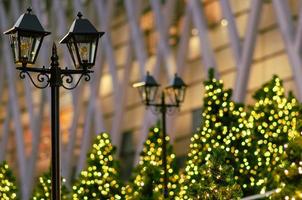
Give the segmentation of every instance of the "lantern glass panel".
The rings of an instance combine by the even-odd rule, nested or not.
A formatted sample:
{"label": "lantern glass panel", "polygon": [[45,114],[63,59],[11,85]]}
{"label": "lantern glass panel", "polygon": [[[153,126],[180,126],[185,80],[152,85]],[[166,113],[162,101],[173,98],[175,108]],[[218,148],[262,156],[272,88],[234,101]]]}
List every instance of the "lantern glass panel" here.
{"label": "lantern glass panel", "polygon": [[179,88],[174,88],[175,100],[176,98],[177,102],[182,102],[184,101],[185,93],[185,87],[181,87]]}
{"label": "lantern glass panel", "polygon": [[9,35],[10,43],[12,50],[14,61],[16,63],[20,62],[19,61],[19,49],[18,36],[16,31],[15,33],[13,33]]}
{"label": "lantern glass panel", "polygon": [[157,86],[153,86],[151,87],[146,87],[146,92],[148,95],[150,103],[151,102],[155,101],[155,100],[157,93],[158,87]]}
{"label": "lantern glass panel", "polygon": [[142,87],[138,87],[139,92],[143,102],[145,103],[148,102],[153,102],[155,100],[158,88],[159,87],[151,86],[140,86]]}
{"label": "lantern glass panel", "polygon": [[27,62],[32,64],[34,63],[37,56],[42,38],[41,36],[34,35],[32,36],[20,36],[20,41],[19,45],[20,47],[20,51],[19,58],[20,56],[19,62]]}
{"label": "lantern glass panel", "polygon": [[71,56],[72,60],[73,61],[76,68],[79,68],[80,66],[79,60],[77,58],[77,52],[75,44],[72,39],[71,41],[67,43],[67,46]]}
{"label": "lantern glass panel", "polygon": [[183,102],[184,100],[186,87],[171,87],[167,88],[167,89],[170,101],[173,103],[177,104]]}
{"label": "lantern glass panel", "polygon": [[93,66],[95,62],[96,52],[96,50],[98,39],[99,38],[94,35],[75,35],[75,42],[77,46],[79,63],[85,66],[86,65],[89,67]]}

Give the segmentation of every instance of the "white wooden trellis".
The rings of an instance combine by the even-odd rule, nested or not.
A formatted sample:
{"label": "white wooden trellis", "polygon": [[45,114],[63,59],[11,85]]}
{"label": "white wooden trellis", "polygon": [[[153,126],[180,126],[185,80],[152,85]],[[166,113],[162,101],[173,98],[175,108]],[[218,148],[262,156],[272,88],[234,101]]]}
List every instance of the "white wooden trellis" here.
{"label": "white wooden trellis", "polygon": [[0,162],[4,161],[5,159],[5,155],[8,141],[9,135],[9,123],[11,119],[11,114],[10,105],[8,105],[6,111],[7,114],[2,125],[2,135],[0,145]]}
{"label": "white wooden trellis", "polygon": [[[158,53],[157,59],[155,76],[158,77],[159,70],[161,62],[164,64],[166,72],[166,76],[169,81],[173,79],[177,67],[176,64],[176,60],[174,54],[173,54],[169,44],[169,34],[168,36],[169,28],[172,24],[172,20],[174,16],[175,4],[176,1],[171,0],[167,1],[165,7],[161,8],[160,2],[155,0],[150,1],[154,15],[155,21],[155,26],[158,31],[159,35],[157,51]],[[167,120],[166,124],[167,134],[170,136],[172,143],[174,139],[174,134],[170,131],[173,119],[174,118],[167,117],[166,122]],[[161,20],[166,19],[168,20]],[[143,138],[145,140],[147,139]],[[149,128],[151,127],[146,127]]]}
{"label": "white wooden trellis", "polygon": [[[180,39],[179,45],[177,53],[176,61],[177,73],[180,77],[183,77],[187,55],[189,42],[190,36],[191,30],[190,32],[191,24],[191,17],[190,13],[191,11],[189,6],[187,6],[185,10],[184,19],[182,30],[182,36]],[[176,118],[172,118],[172,119],[170,122],[170,127],[168,127],[168,133],[173,133],[176,131],[174,126]],[[175,138],[174,139],[175,136],[171,139],[171,144]]]}
{"label": "white wooden trellis", "polygon": [[[78,163],[76,168],[76,172],[78,175],[83,168],[84,168],[84,164],[86,159],[86,154],[88,150],[91,138],[90,127],[87,123],[91,123],[92,122],[87,120],[89,119],[93,113],[96,117],[100,117],[99,113],[98,113],[92,108],[97,108],[97,111],[100,112],[101,107],[96,103],[99,103],[94,100],[98,97],[99,91],[99,83],[96,83],[96,85],[92,85],[91,91],[91,95],[88,107],[90,107],[90,113],[88,111],[85,119],[86,121],[83,136],[84,136],[81,147],[81,151],[79,157]],[[114,7],[113,5],[114,1],[108,1],[106,5],[105,1],[101,0],[102,1],[94,1],[95,6],[99,11],[97,12],[101,29],[104,30],[109,30],[109,24]],[[119,84],[116,69],[116,65],[113,52],[110,36],[108,34],[103,36],[103,40],[107,61],[109,65],[109,70],[112,77],[112,87],[117,89]],[[114,94],[114,102],[117,102],[117,96],[118,95]],[[104,121],[101,118],[100,121]],[[99,131],[104,131],[103,129]]]}
{"label": "white wooden trellis", "polygon": [[[211,47],[210,42],[208,35],[207,23],[205,17],[203,10],[203,9],[200,4],[200,1],[196,0],[189,0],[188,5],[190,8],[192,12],[192,16],[193,20],[195,26],[198,31],[200,45],[201,51],[201,60],[205,67],[205,73],[208,74],[208,70],[211,68],[216,68],[216,62],[215,60],[213,48]],[[218,78],[218,70],[215,70],[215,73]]]}
{"label": "white wooden trellis", "polygon": [[[26,163],[25,150],[23,134],[22,126],[20,117],[21,117],[20,113],[20,109],[18,101],[18,95],[17,97],[16,87],[14,66],[12,62],[12,57],[9,51],[6,50],[9,45],[7,40],[3,40],[2,43],[3,53],[5,53],[4,60],[5,67],[7,77],[10,81],[8,85],[10,106],[14,123],[16,143],[17,155],[18,164],[19,168],[20,180],[22,186],[21,189],[21,194],[27,196],[26,181]],[[8,26],[7,20],[6,13],[4,9],[3,0],[0,3],[0,21],[1,25],[0,26],[2,30],[6,30]]]}
{"label": "white wooden trellis", "polygon": [[[91,120],[92,122],[94,112],[96,108],[96,94],[98,94],[100,82],[100,80],[102,69],[101,64],[100,68],[95,70],[95,76],[92,80],[91,87],[90,85],[91,94],[95,94],[90,97],[90,98],[85,116],[84,126],[83,129],[83,133],[82,135],[83,139],[81,143],[81,147],[80,156],[78,160],[77,168],[76,169],[76,173],[79,174],[80,172],[84,167],[86,157],[85,156],[89,147],[90,140],[91,136],[90,132],[91,124]],[[103,126],[104,127],[101,127],[100,131],[105,131],[103,120],[98,122],[99,124]],[[100,106],[97,111],[100,112]]]}
{"label": "white wooden trellis", "polygon": [[[125,112],[124,108],[126,104],[127,92],[126,94],[129,85],[130,79],[131,70],[133,58],[133,51],[132,44],[133,43],[129,42],[127,49],[128,54],[126,58],[124,71],[123,76],[123,80],[118,89],[119,98],[120,102],[116,105],[114,118],[113,119],[112,128],[111,130],[112,136],[115,136],[115,142],[119,148],[121,145],[121,136],[122,138],[121,132],[121,128],[123,117],[124,112]],[[121,151],[120,147],[117,152]]]}
{"label": "white wooden trellis", "polygon": [[[27,175],[26,179],[27,185],[26,190],[27,188],[27,195],[22,196],[25,199],[29,199],[30,195],[34,182],[34,173],[36,170],[36,163],[38,156],[39,151],[38,151],[40,140],[42,125],[45,107],[46,97],[45,99],[44,91],[40,91],[40,103],[38,113],[34,113],[34,109],[32,104],[33,100],[32,95],[32,86],[31,82],[27,79],[26,78],[25,88],[26,98],[26,102],[28,105],[28,111],[30,115],[30,125],[32,137],[32,151],[30,155],[27,159]],[[39,12],[39,15],[44,12],[40,12],[41,6],[40,2],[32,1],[35,5],[35,9]],[[17,10],[14,15],[18,15]],[[43,19],[48,16],[43,15]],[[16,7],[18,3],[16,0]],[[19,16],[15,16],[16,19]]]}
{"label": "white wooden trellis", "polygon": [[298,89],[298,98],[301,102],[302,98],[302,67],[301,69],[302,64],[300,55],[301,45],[301,34],[299,37],[299,33],[300,35],[302,31],[302,21],[302,14],[301,16],[302,11],[300,8],[299,17],[298,31],[296,32],[294,28],[292,18],[290,12],[289,6],[287,1],[277,0],[273,0],[272,2],[273,4],[277,19],[283,39],[285,48],[292,68],[294,80],[295,80],[297,89]]}
{"label": "white wooden trellis", "polygon": [[[112,88],[117,88],[119,84],[118,80],[117,71],[116,72],[117,67],[114,55],[110,32],[106,32],[104,37],[103,40],[102,45],[105,49],[104,50],[104,59],[106,59],[107,63],[109,66],[109,73],[111,76],[111,80]],[[96,16],[99,20],[99,25],[100,29],[106,31],[106,30],[110,30],[110,26],[111,18],[113,15],[114,9],[115,9],[114,5],[115,1],[111,1],[109,2],[102,0],[103,1],[98,1],[94,0],[94,5],[96,8],[97,12],[97,16]],[[101,121],[101,125],[102,124],[104,120],[102,116],[99,114],[103,113],[98,111],[101,111],[101,99],[100,99],[95,102],[96,110],[97,112],[95,112],[94,111],[95,117],[95,134],[99,134],[101,130],[102,131],[106,130],[105,129],[104,127],[99,127],[98,125]],[[117,100],[117,94],[113,93],[113,98],[115,103]],[[99,94],[101,90],[97,89],[97,94]]]}
{"label": "white wooden trellis", "polygon": [[126,13],[128,18],[128,22],[130,27],[130,31],[133,45],[134,45],[134,51],[140,67],[140,76],[142,79],[145,75],[145,67],[147,60],[147,55],[142,33],[140,29],[140,24],[139,26],[138,20],[141,9],[141,4],[138,4],[138,0],[125,0],[124,3],[126,9]]}
{"label": "white wooden trellis", "polygon": [[[131,35],[134,45],[135,52],[140,68],[140,75],[142,79],[145,75],[145,66],[147,62],[147,54],[144,42],[143,41],[143,36],[139,26],[138,19],[141,13],[141,4],[137,4],[138,0],[136,0],[135,4],[133,4],[133,1],[129,0],[125,0],[125,6],[128,19],[131,29]],[[142,148],[142,141],[144,140],[146,133],[148,129],[149,128],[147,124],[148,120],[152,117],[151,113],[149,113],[143,117],[143,126],[141,129],[142,134],[140,134],[140,140],[139,138],[138,147],[136,151],[136,159],[135,163],[139,162],[138,161],[139,150]],[[145,135],[141,136],[143,134]]]}
{"label": "white wooden trellis", "polygon": [[255,47],[257,31],[258,23],[259,25],[261,7],[263,2],[261,0],[251,1],[251,9],[249,19],[247,24],[246,37],[243,44],[243,51],[239,66],[238,67],[238,71],[237,73],[235,86],[234,93],[234,100],[240,102],[244,100],[245,95],[247,86],[251,63],[252,63],[253,52]]}
{"label": "white wooden trellis", "polygon": [[228,29],[229,35],[230,45],[233,50],[234,58],[237,67],[238,67],[240,63],[241,53],[241,46],[240,39],[236,24],[235,19],[235,18],[231,9],[230,2],[227,0],[220,0],[221,9],[224,17],[227,20],[228,24]]}
{"label": "white wooden trellis", "polygon": [[[71,121],[71,125],[68,132],[68,143],[66,149],[62,149],[63,152],[62,157],[62,175],[66,180],[67,184],[71,183],[70,182],[70,172],[74,162],[73,163],[74,154],[73,156],[74,151],[74,147],[77,134],[77,130],[79,121],[80,114],[82,110],[82,105],[83,97],[82,93],[84,87],[82,82],[78,87],[73,90],[72,89],[73,112],[73,116]],[[68,27],[64,14],[64,8],[62,5],[62,1],[56,0],[52,3],[53,7],[53,10],[56,14],[56,19],[59,23],[57,34],[61,37],[66,34],[67,30],[66,27]],[[76,16],[77,12],[82,11],[81,4],[78,0],[73,2],[74,16]],[[67,66],[71,66],[70,58],[69,53],[64,46],[64,59],[67,64]]]}

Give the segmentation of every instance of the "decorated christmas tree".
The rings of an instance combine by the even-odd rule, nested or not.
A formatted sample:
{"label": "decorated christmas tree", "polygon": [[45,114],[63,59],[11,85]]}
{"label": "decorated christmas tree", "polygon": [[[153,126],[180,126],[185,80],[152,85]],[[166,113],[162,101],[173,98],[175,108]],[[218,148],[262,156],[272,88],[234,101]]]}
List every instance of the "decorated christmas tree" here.
{"label": "decorated christmas tree", "polygon": [[90,200],[111,199],[113,200],[124,199],[121,193],[122,186],[120,180],[120,176],[118,168],[118,162],[114,160],[115,149],[111,143],[110,139],[109,134],[105,133],[100,133],[97,137],[88,156],[87,161],[87,170],[82,171],[78,179],[73,187],[73,199],[82,200]]}
{"label": "decorated christmas tree", "polygon": [[[47,200],[51,198],[51,176],[50,172],[46,172],[48,173],[45,173],[38,179],[38,183],[34,189],[32,200],[40,200],[44,199]],[[70,200],[70,193],[64,183],[65,183],[65,179],[62,178],[61,193],[61,199],[64,200]]]}
{"label": "decorated christmas tree", "polygon": [[[132,179],[126,187],[125,190],[127,200],[157,200],[164,199],[163,194],[164,173],[162,163],[162,133],[159,128],[155,127],[150,129],[148,136],[141,154],[139,163],[135,169],[134,174]],[[169,137],[166,137],[167,145],[167,159],[168,181],[168,191],[169,199],[175,199],[175,197],[178,193],[178,185],[179,177],[176,169],[175,154],[172,153],[172,147],[169,143]]]}
{"label": "decorated christmas tree", "polygon": [[256,102],[254,106],[250,108],[250,115],[248,121],[252,133],[251,137],[254,145],[249,146],[249,154],[247,154],[247,159],[248,161],[245,166],[247,172],[248,172],[247,176],[251,179],[249,182],[243,184],[243,187],[245,194],[253,194],[264,193],[275,189],[279,186],[273,171],[284,164],[282,159],[286,159],[283,156],[286,146],[291,138],[299,132],[298,122],[301,118],[301,112],[299,112],[299,105],[296,99],[291,96],[287,97],[285,95],[284,89],[282,85],[282,81],[275,75],[273,79],[256,92],[254,96]]}
{"label": "decorated christmas tree", "polygon": [[231,165],[225,164],[227,154],[224,150],[217,148],[212,151],[204,165],[198,168],[198,173],[201,174],[201,179],[197,181],[189,186],[185,186],[186,188],[186,193],[189,198],[187,199],[191,199],[210,200],[217,199],[221,200],[238,199],[242,196],[242,192],[240,186],[236,182],[234,178],[234,171]]}
{"label": "decorated christmas tree", "polygon": [[[251,141],[249,136],[250,132],[247,127],[246,119],[246,114],[242,106],[234,103],[231,99],[231,90],[225,90],[222,81],[216,80],[214,77],[214,70],[209,70],[209,79],[205,83],[205,90],[201,129],[192,136],[191,140],[190,149],[187,160],[184,175],[182,178],[182,183],[180,199],[195,199],[198,193],[198,188],[201,189],[200,180],[206,178],[202,170],[204,168],[210,167],[211,162],[209,162],[213,150],[223,150],[226,154],[222,161],[228,166],[231,165],[234,169],[234,175],[233,179],[240,183],[245,182],[247,178],[243,169],[244,168],[245,154],[248,154],[247,147]],[[230,196],[236,196],[237,192],[231,189],[228,191]],[[219,182],[212,182],[218,184],[214,187],[219,191],[219,187],[224,187],[223,185],[219,185]],[[191,189],[195,187],[195,191]]]}
{"label": "decorated christmas tree", "polygon": [[11,170],[6,162],[2,162],[0,165],[0,199],[3,200],[13,200],[18,199],[17,192],[16,181]]}
{"label": "decorated christmas tree", "polygon": [[285,145],[285,152],[281,158],[282,159],[282,163],[278,169],[274,171],[274,176],[280,187],[278,188],[276,193],[274,193],[270,198],[275,200],[284,199],[294,199],[299,200],[297,199],[302,199],[302,135],[299,135],[292,138],[289,144]]}

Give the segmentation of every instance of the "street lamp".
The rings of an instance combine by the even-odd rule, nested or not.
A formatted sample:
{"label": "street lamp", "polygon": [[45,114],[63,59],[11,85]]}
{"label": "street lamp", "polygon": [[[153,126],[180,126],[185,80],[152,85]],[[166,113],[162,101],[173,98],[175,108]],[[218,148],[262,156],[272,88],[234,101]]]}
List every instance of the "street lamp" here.
{"label": "street lamp", "polygon": [[[36,15],[32,14],[30,7],[25,14],[21,15],[13,27],[4,33],[8,35],[10,40],[10,44],[12,49],[14,61],[16,65],[20,65],[16,68],[21,71],[19,75],[21,79],[23,79],[28,76],[35,87],[42,89],[50,86],[51,90],[51,181],[52,185],[51,192],[51,196],[52,200],[60,200],[60,187],[61,183],[60,168],[60,161],[59,110],[59,88],[62,87],[69,90],[76,88],[83,76],[86,82],[90,80],[90,73],[94,73],[90,69],[95,63],[98,41],[105,32],[98,32],[94,26],[86,19],[82,19],[82,14],[79,12],[70,29],[67,35],[62,39],[60,43],[66,43],[75,66],[75,69],[63,68],[62,70],[59,66],[57,51],[55,43],[53,43],[50,67],[34,67],[32,66],[35,62],[41,46],[44,37],[50,34],[50,32],[45,31],[38,19]],[[35,77],[31,75],[35,73]]]}
{"label": "street lamp", "polygon": [[[144,104],[148,107],[154,107],[156,111],[159,111],[162,115],[162,142],[163,140],[162,147],[163,151],[162,155],[164,174],[164,197],[168,199],[168,173],[167,168],[166,135],[166,113],[174,108],[179,108],[180,104],[184,101],[185,93],[187,85],[184,82],[176,73],[172,83],[172,84],[161,91],[161,100],[158,104],[156,101],[157,91],[160,86],[151,75],[150,75],[148,71],[144,81],[140,82],[134,84],[133,87],[137,88]],[[171,103],[166,103],[165,95],[168,94]]]}

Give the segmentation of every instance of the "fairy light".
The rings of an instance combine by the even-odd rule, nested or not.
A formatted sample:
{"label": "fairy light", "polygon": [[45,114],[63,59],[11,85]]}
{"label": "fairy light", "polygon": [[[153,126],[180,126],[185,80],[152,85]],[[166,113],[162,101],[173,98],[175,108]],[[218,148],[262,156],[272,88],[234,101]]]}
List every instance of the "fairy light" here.
{"label": "fairy light", "polygon": [[[228,194],[231,199],[237,196],[240,189],[234,190],[235,186],[235,181],[232,183],[228,183],[226,187],[225,187],[214,181],[212,184],[213,188],[210,188],[206,191],[203,190],[205,180],[213,179],[215,177],[220,181],[226,180],[223,171],[228,171],[230,170],[224,167],[235,164],[235,160],[242,161],[242,151],[240,151],[242,145],[245,145],[243,136],[248,134],[241,134],[246,126],[242,116],[245,116],[244,109],[231,101],[231,90],[224,90],[223,82],[215,79],[213,71],[208,81],[205,82],[204,107],[203,114],[202,112],[203,121],[199,132],[195,133],[191,139],[190,151],[189,151],[184,174],[179,195],[179,199],[188,199],[192,200],[199,196],[199,199],[219,199],[219,195],[223,193]],[[217,149],[230,153],[234,159],[230,160],[226,159],[224,165],[218,166],[218,172],[212,171],[216,163],[213,163],[213,153],[217,151]],[[240,165],[237,166],[236,177],[243,177],[239,172]],[[233,176],[230,180],[236,180]],[[247,165],[243,165],[241,167],[243,168]],[[203,171],[201,166],[205,167]],[[242,169],[242,173],[246,170]]]}
{"label": "fairy light", "polygon": [[123,199],[123,194],[122,187],[119,181],[119,172],[116,168],[117,164],[113,157],[115,150],[110,140],[108,133],[100,133],[97,137],[88,156],[87,161],[88,166],[87,169],[82,171],[78,179],[75,184],[72,188],[73,192],[72,199],[76,200],[89,199]]}
{"label": "fairy light", "polygon": [[[248,176],[252,176],[254,180],[248,188],[255,193],[259,191],[265,192],[274,189],[274,184],[272,184],[272,180],[264,179],[262,177],[268,177],[268,175],[274,173],[282,163],[284,159],[280,159],[288,147],[288,142],[293,138],[299,134],[297,123],[298,119],[297,118],[299,114],[297,110],[298,106],[297,100],[293,98],[287,98],[285,95],[281,80],[276,75],[271,81],[264,85],[264,87],[257,91],[255,95],[256,102],[252,112],[248,120],[255,136],[254,140],[258,141],[255,147],[256,149],[255,154],[258,158],[255,162],[251,162],[251,169],[254,171],[248,170]],[[283,169],[283,174],[286,176],[291,172],[287,169]]]}
{"label": "fairy light", "polygon": [[4,162],[0,164],[0,199],[3,200],[12,200],[17,199],[17,189],[15,181],[15,179],[12,175],[12,171],[11,170],[6,162]]}
{"label": "fairy light", "polygon": [[[301,130],[298,130],[298,121],[299,117],[298,107],[299,105],[296,99],[292,97],[287,98],[284,93],[284,89],[282,85],[282,81],[276,76],[255,94],[256,104],[251,108],[249,114],[245,112],[243,107],[238,105],[231,101],[231,93],[227,90],[223,90],[223,83],[213,78],[213,75],[205,84],[204,110],[202,115],[203,121],[200,130],[191,139],[190,150],[185,169],[185,174],[182,181],[183,185],[189,185],[189,187],[181,186],[180,199],[192,199],[188,192],[197,181],[203,179],[204,175],[197,166],[201,166],[208,162],[212,159],[210,155],[213,149],[222,149],[230,155],[231,159],[225,163],[231,163],[234,168],[234,174],[238,183],[242,186],[244,193],[255,194],[275,189],[271,179],[268,179],[269,175],[275,172],[282,163],[284,159],[282,156],[288,147],[288,143],[291,139],[296,138],[301,135]],[[283,168],[283,172],[289,175],[291,174],[291,170]],[[300,173],[302,169],[297,167],[296,172]]]}
{"label": "fairy light", "polygon": [[[38,182],[34,189],[32,200],[50,199],[51,193],[51,177],[50,172],[47,172],[42,175],[42,176],[38,178]],[[65,184],[66,183],[66,179],[62,178],[61,193],[61,199],[64,200],[69,200],[70,198],[70,193],[67,188]]]}
{"label": "fairy light", "polygon": [[[126,199],[137,199],[144,198],[146,194],[145,190],[152,192],[153,197],[157,199],[163,199],[163,176],[164,172],[162,166],[162,145],[161,132],[159,128],[155,127],[150,130],[142,152],[140,158],[139,164],[134,171],[136,172],[132,181],[131,180],[124,190],[126,194]],[[178,182],[180,178],[175,168],[175,155],[172,151],[172,147],[169,143],[169,137],[165,137],[168,144],[167,149],[167,159],[168,181],[169,199],[175,199],[178,192]]]}
{"label": "fairy light", "polygon": [[[296,137],[291,140],[290,140],[284,153],[281,159],[284,161],[279,165],[278,170],[276,170],[275,176],[279,177],[280,179],[280,183],[281,187],[278,190],[278,192],[272,195],[272,199],[302,199],[302,163],[301,159],[302,145],[301,147],[302,141],[302,137],[300,136],[296,136]],[[282,169],[284,174],[280,176],[280,175],[279,171],[283,172],[282,171]]]}

